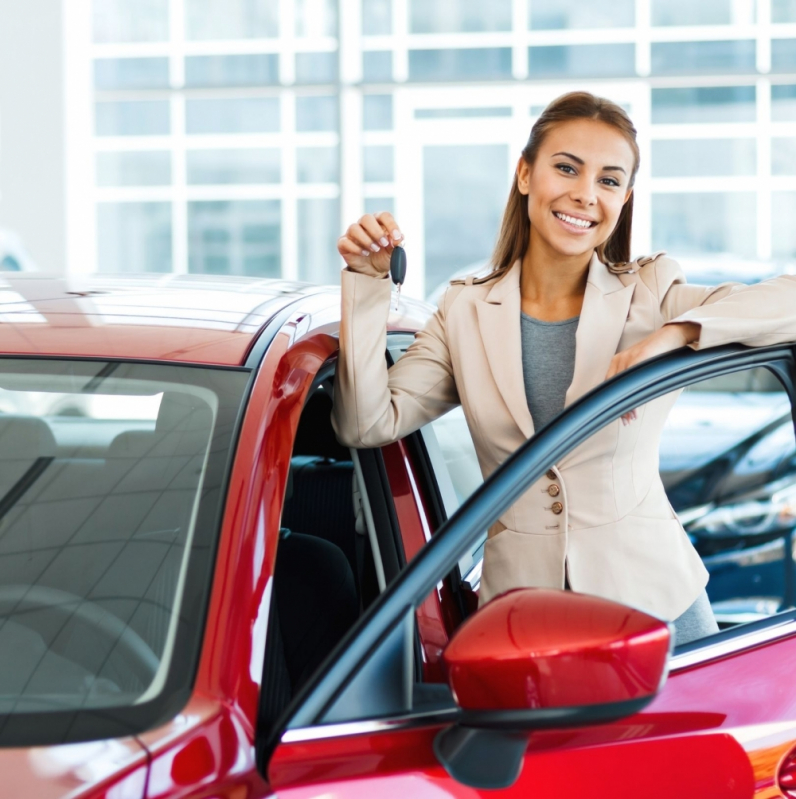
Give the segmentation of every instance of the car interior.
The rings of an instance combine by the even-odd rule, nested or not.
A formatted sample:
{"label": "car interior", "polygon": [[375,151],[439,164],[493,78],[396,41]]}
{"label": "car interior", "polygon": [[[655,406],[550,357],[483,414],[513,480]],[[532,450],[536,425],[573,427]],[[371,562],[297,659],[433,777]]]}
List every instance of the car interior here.
{"label": "car interior", "polygon": [[309,393],[297,429],[284,502],[274,581],[268,637],[260,719],[265,726],[273,724],[289,701],[371,603],[406,563],[384,465],[378,450],[351,450],[338,443],[331,424],[333,374],[326,370],[317,377]]}

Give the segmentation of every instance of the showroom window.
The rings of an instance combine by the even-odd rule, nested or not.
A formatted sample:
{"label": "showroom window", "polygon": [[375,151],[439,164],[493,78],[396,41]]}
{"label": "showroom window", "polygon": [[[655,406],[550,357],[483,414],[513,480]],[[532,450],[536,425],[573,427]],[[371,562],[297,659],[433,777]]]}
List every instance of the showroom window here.
{"label": "showroom window", "polygon": [[162,202],[127,202],[123,203],[100,203],[97,208],[98,250],[99,271],[120,274],[140,272],[170,272],[172,260],[172,233],[171,204]]}
{"label": "showroom window", "polygon": [[279,4],[269,0],[185,0],[186,35],[189,40],[240,39],[249,38],[276,37],[279,31]]}
{"label": "showroom window", "polygon": [[625,28],[635,25],[635,0],[614,0],[610,3],[596,3],[591,0],[573,0],[563,3],[558,0],[528,0],[530,27],[534,30],[579,29],[600,28]]}
{"label": "showroom window", "polygon": [[721,192],[709,193],[688,193],[654,194],[652,198],[653,216],[656,222],[653,232],[653,249],[662,250],[684,256],[699,254],[720,253],[733,253],[754,259],[756,252],[756,196],[750,192]]}
{"label": "showroom window", "polygon": [[443,33],[505,31],[511,30],[512,18],[511,0],[491,0],[487,3],[476,0],[438,0],[431,2],[424,0],[409,0],[409,25],[411,33]]}

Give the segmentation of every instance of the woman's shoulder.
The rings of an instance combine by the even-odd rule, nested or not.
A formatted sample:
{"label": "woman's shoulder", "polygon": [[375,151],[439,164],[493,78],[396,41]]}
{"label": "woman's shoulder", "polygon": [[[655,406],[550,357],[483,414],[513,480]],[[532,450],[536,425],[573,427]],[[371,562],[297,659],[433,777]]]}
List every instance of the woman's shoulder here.
{"label": "woman's shoulder", "polygon": [[619,277],[626,285],[632,283],[641,283],[657,296],[663,296],[673,283],[685,282],[685,276],[682,268],[676,260],[668,256],[666,251],[659,251],[651,254],[640,256],[633,261],[607,264],[609,271]]}

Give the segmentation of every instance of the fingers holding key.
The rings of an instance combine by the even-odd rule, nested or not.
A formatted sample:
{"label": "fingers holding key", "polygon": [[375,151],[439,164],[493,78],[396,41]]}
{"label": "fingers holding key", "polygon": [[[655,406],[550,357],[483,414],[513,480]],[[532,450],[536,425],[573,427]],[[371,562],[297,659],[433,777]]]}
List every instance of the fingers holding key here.
{"label": "fingers holding key", "polygon": [[403,240],[403,235],[399,227],[393,217],[389,212],[382,212],[376,215],[376,219],[390,241],[394,245]]}
{"label": "fingers holding key", "polygon": [[376,215],[366,213],[356,222],[350,225],[343,236],[338,239],[338,251],[351,269],[375,276],[384,276],[390,269],[390,255],[396,243],[401,242],[404,238],[391,214],[384,212]]}

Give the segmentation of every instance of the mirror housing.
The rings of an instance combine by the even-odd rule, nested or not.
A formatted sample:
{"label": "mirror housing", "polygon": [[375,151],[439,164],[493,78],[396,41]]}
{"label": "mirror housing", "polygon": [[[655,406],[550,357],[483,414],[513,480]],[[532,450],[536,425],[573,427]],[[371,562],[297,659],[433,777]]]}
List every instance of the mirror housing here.
{"label": "mirror housing", "polygon": [[604,598],[562,590],[528,588],[509,591],[488,603],[460,627],[442,654],[455,701],[463,711],[461,723],[471,726],[507,729],[597,723],[632,714],[651,701],[666,680],[671,638],[669,624],[647,614]]}
{"label": "mirror housing", "polygon": [[579,726],[611,721],[637,712],[650,702],[666,680],[672,635],[668,624],[641,611],[598,597],[561,590],[528,588],[509,591],[488,603],[461,626],[442,653],[450,687],[461,712],[458,722],[440,731],[433,742],[437,759],[455,780],[477,789],[499,789],[511,786],[520,774],[529,730],[550,727]]}

